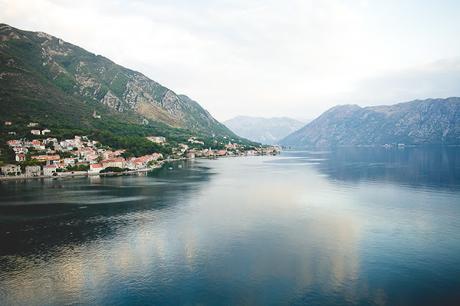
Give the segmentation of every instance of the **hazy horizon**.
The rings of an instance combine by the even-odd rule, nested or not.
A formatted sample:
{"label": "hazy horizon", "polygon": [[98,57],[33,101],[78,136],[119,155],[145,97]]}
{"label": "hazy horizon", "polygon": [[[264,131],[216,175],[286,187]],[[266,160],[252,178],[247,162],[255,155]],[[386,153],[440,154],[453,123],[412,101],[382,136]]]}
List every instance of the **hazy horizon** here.
{"label": "hazy horizon", "polygon": [[99,0],[0,0],[0,268],[0,304],[13,305],[382,305],[460,305],[460,39],[460,1],[396,0],[381,1],[361,0],[194,0]]}
{"label": "hazy horizon", "polygon": [[336,104],[357,104],[361,106],[398,103],[416,99],[441,98],[460,95],[460,43],[457,38],[460,33],[460,21],[456,17],[460,4],[454,1],[442,1],[434,3],[427,1],[388,1],[381,3],[366,1],[292,1],[289,6],[276,1],[238,1],[215,3],[202,0],[192,4],[185,1],[171,1],[165,4],[155,1],[132,1],[115,5],[107,1],[64,1],[44,0],[31,2],[0,0],[0,22],[25,30],[46,32],[108,58],[123,66],[139,71],[178,93],[185,94],[197,101],[221,122],[237,116],[313,118]]}

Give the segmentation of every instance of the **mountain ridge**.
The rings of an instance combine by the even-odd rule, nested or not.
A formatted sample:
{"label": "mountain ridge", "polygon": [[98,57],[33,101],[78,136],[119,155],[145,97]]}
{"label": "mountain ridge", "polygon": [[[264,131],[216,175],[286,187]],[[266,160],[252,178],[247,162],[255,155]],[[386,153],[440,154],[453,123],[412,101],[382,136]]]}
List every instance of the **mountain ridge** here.
{"label": "mountain ridge", "polygon": [[287,136],[281,140],[281,145],[293,146],[331,147],[335,146],[378,145],[397,143],[401,143],[417,145],[426,144],[460,144],[460,98],[456,97],[441,99],[434,99],[416,100],[389,105],[385,105],[361,107],[353,104],[335,106],[326,111],[317,118],[299,130]]}
{"label": "mountain ridge", "polygon": [[20,30],[5,24],[0,24],[0,71],[2,81],[7,82],[14,86],[3,90],[2,99],[4,103],[28,100],[33,100],[34,95],[27,96],[27,89],[20,94],[14,89],[25,88],[32,83],[36,87],[51,87],[50,82],[54,87],[47,96],[54,95],[60,99],[79,100],[89,103],[101,104],[115,112],[126,113],[139,117],[139,122],[151,121],[175,128],[187,129],[193,132],[238,138],[237,136],[218,121],[195,101],[185,95],[178,94],[141,73],[117,64],[106,57],[89,52],[80,47],[43,32],[33,32]]}
{"label": "mountain ridge", "polygon": [[238,116],[223,122],[224,124],[237,134],[250,140],[266,144],[275,144],[282,138],[303,126],[304,123],[288,117],[274,117],[268,118],[262,117],[242,116]]}

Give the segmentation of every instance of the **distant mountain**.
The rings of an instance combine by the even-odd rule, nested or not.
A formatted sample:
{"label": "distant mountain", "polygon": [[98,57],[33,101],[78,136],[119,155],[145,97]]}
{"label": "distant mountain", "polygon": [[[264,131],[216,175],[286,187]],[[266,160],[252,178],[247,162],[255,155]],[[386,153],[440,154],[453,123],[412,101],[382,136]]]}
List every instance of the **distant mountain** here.
{"label": "distant mountain", "polygon": [[225,125],[238,135],[246,138],[250,140],[266,144],[275,144],[282,138],[302,127],[305,124],[292,118],[283,117],[267,118],[243,116],[239,116],[224,122]]}
{"label": "distant mountain", "polygon": [[[123,67],[102,56],[94,54],[46,33],[24,31],[0,23],[0,104],[2,108],[0,120],[10,120],[22,122],[33,121],[58,129],[64,127],[91,130],[103,130],[107,132],[127,134],[133,129],[136,134],[159,133],[173,136],[191,134],[210,137],[238,138],[235,134],[215,119],[196,102],[184,95],[179,95],[140,73]],[[92,115],[94,111],[102,115],[102,119],[95,119]]]}
{"label": "distant mountain", "polygon": [[460,98],[454,97],[445,99],[437,99],[417,100],[409,102],[386,106],[361,107],[356,105],[345,105],[333,107],[299,130],[281,140],[281,144],[291,146],[311,146],[320,147],[366,145],[376,145],[396,143],[413,144],[460,144]]}

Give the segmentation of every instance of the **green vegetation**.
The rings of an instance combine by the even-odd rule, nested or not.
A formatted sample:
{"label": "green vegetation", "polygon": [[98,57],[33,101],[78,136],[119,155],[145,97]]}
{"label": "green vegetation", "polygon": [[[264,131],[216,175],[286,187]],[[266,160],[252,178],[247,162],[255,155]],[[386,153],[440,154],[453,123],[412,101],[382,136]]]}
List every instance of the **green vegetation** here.
{"label": "green vegetation", "polygon": [[[60,41],[56,38],[49,39],[32,32],[2,27],[0,33],[7,35],[11,32],[16,32],[21,39],[12,39],[0,42],[0,72],[8,72],[8,77],[3,77],[0,89],[0,144],[2,151],[0,161],[5,162],[11,161],[11,150],[3,145],[9,139],[31,138],[30,129],[26,126],[30,122],[39,122],[37,129],[50,128],[52,133],[42,136],[33,136],[37,139],[49,137],[55,137],[59,139],[72,138],[76,135],[86,135],[104,145],[117,149],[127,149],[126,156],[136,156],[158,152],[166,156],[170,154],[173,147],[180,143],[187,143],[188,137],[195,136],[204,141],[204,147],[221,148],[231,139],[241,144],[253,147],[254,143],[238,137],[208,114],[199,104],[185,96],[178,96],[168,89],[136,72],[120,66],[101,56],[97,56],[76,46]],[[156,101],[162,101],[168,93],[172,96],[172,102],[182,118],[179,127],[166,124],[164,120],[149,118],[146,125],[145,118],[123,98],[128,82],[138,79],[140,88],[136,95],[153,97]],[[118,106],[111,108],[100,102],[109,90],[120,99],[123,112],[118,111]],[[153,135],[167,137],[168,144],[163,146],[152,143],[144,138]],[[159,103],[155,107],[161,110],[161,114],[169,117],[169,112]],[[4,126],[3,121],[12,121],[14,125]],[[101,115],[100,119],[92,117],[94,111]],[[42,56],[47,49],[53,51],[46,56]],[[87,83],[82,86],[81,80]],[[17,133],[10,136],[10,132]]]}
{"label": "green vegetation", "polygon": [[128,78],[123,74],[122,73],[118,73],[112,81],[111,84],[111,88],[113,93],[117,96],[122,96],[125,90],[126,86],[128,82]]}
{"label": "green vegetation", "polygon": [[67,166],[67,171],[88,171],[89,169],[89,165],[77,165],[73,166]]}
{"label": "green vegetation", "polygon": [[13,151],[8,147],[4,141],[1,141],[0,146],[0,166],[2,165],[11,163],[15,161],[15,155]]}
{"label": "green vegetation", "polygon": [[125,169],[117,167],[108,167],[100,171],[100,173],[112,173],[110,172],[120,173],[128,170],[130,169]]}
{"label": "green vegetation", "polygon": [[75,82],[68,76],[64,74],[60,74],[54,81],[55,85],[60,88],[65,92],[67,93],[71,93],[75,85]]}
{"label": "green vegetation", "polygon": [[42,166],[46,164],[46,162],[33,159],[29,159],[27,160],[20,163],[20,164],[22,171],[24,171],[26,166]]}

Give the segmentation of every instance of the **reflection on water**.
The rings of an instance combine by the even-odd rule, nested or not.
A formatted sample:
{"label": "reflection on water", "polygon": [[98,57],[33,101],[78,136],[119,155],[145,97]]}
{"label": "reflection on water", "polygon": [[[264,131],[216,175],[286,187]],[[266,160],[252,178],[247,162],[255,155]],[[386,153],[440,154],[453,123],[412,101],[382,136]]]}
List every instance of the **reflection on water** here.
{"label": "reflection on water", "polygon": [[351,182],[372,181],[390,181],[394,183],[419,187],[449,188],[458,190],[460,178],[460,148],[456,147],[408,148],[403,149],[361,148],[344,148],[329,152],[289,152],[288,154],[291,158],[281,162],[306,162],[317,165],[317,169],[332,179]]}
{"label": "reflection on water", "polygon": [[460,300],[460,200],[459,149],[349,150],[332,152],[286,152],[277,157],[236,158],[183,163],[181,167],[165,168],[146,176],[0,183],[0,300],[6,304],[25,305],[82,303],[87,304],[160,304],[169,305],[192,304],[259,304],[402,305],[457,304]]}

